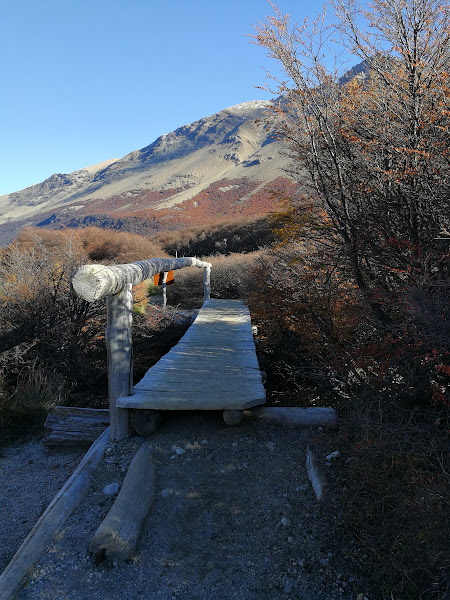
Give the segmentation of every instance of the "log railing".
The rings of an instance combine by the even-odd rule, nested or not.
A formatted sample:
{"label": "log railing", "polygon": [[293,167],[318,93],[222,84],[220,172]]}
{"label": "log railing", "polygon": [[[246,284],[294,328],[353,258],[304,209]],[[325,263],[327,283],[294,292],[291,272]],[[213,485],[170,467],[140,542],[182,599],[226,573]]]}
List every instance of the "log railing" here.
{"label": "log railing", "polygon": [[79,268],[72,279],[72,285],[75,292],[79,297],[89,302],[107,297],[107,323],[106,334],[108,377],[108,389],[111,435],[111,439],[119,440],[129,436],[130,432],[129,410],[116,407],[117,398],[131,395],[133,390],[132,337],[131,333],[133,300],[132,287],[157,274],[192,266],[204,268],[204,300],[210,299],[210,276],[211,264],[194,258],[171,258],[167,259],[155,258],[148,260],[122,265],[106,266],[97,264],[85,265]]}

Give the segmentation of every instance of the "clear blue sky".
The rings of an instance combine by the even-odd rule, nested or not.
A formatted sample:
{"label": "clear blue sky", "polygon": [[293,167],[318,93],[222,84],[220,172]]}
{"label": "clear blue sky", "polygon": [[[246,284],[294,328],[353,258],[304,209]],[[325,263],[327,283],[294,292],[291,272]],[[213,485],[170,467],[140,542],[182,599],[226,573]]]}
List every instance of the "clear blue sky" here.
{"label": "clear blue sky", "polygon": [[[0,104],[0,194],[12,192],[44,180],[55,172],[65,173],[112,158],[117,158],[151,143],[160,135],[232,105],[255,99],[268,99],[270,95],[254,88],[265,81],[262,66],[271,66],[264,50],[250,43],[245,34],[253,33],[253,25],[273,12],[266,0],[67,0],[0,0],[0,67],[1,83]],[[306,0],[281,0],[278,6],[300,22],[314,10]],[[320,10],[320,3],[315,5],[315,11]]]}

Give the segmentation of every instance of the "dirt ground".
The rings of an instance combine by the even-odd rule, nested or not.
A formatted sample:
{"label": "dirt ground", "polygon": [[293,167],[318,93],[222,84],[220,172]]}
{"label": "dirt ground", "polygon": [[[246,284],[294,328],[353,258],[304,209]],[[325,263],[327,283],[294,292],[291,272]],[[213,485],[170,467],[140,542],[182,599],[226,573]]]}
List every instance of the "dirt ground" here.
{"label": "dirt ground", "polygon": [[[244,419],[240,425],[231,427],[225,425],[219,413],[174,413],[148,438],[137,437],[107,446],[104,460],[94,474],[90,492],[81,507],[71,516],[32,571],[29,585],[20,592],[20,600],[148,599],[175,600],[271,600],[281,598],[291,600],[322,600],[355,599],[365,590],[343,557],[336,556],[336,546],[328,535],[331,516],[325,503],[317,502],[305,470],[306,446],[317,433],[317,429],[296,429]],[[38,439],[2,449],[0,461],[0,570],[4,568],[41,513],[80,461],[84,451],[45,448]],[[115,499],[103,492],[105,486],[115,482],[121,485],[131,458],[142,443],[151,444],[157,473],[156,496],[134,557],[129,563],[104,562],[97,566],[88,551],[90,540]],[[325,464],[325,456],[317,456],[319,463]]]}

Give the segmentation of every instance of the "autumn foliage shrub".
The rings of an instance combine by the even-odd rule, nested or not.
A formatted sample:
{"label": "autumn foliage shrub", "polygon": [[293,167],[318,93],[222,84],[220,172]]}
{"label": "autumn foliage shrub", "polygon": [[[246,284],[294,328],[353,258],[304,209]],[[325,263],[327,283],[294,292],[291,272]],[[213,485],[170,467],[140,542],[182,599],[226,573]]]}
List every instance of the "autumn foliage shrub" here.
{"label": "autumn foliage shrub", "polygon": [[425,288],[411,287],[389,294],[380,292],[373,296],[384,316],[380,321],[367,306],[368,297],[352,283],[351,269],[325,249],[330,246],[314,243],[312,233],[295,244],[285,244],[262,253],[256,261],[250,303],[253,322],[259,326],[260,349],[266,356],[268,402],[289,405],[332,405],[338,409],[340,430],[325,437],[342,454],[335,473],[333,516],[329,544],[334,546],[347,538],[347,546],[336,548],[336,554],[345,554],[353,560],[358,573],[370,587],[369,597],[403,599],[445,597],[449,564],[447,549],[450,542],[449,505],[450,357],[447,344],[450,337],[448,313],[449,291],[445,286]]}
{"label": "autumn foliage shrub", "polygon": [[187,228],[180,231],[167,232],[159,234],[157,238],[167,252],[173,256],[177,253],[180,256],[196,256],[200,257],[224,254],[253,252],[264,246],[273,244],[275,237],[273,220],[267,217],[258,219],[250,218],[244,218],[234,221],[224,221],[217,224],[194,228]]}
{"label": "autumn foliage shrub", "polygon": [[[226,299],[244,299],[248,297],[251,291],[253,266],[259,255],[259,251],[245,254],[231,254],[227,256],[221,256],[203,257],[203,260],[211,263],[211,297]],[[168,302],[172,305],[178,305],[185,308],[194,307],[200,307],[203,301],[203,270],[193,267],[175,271],[175,285],[168,287]]]}
{"label": "autumn foliage shrub", "polygon": [[[55,389],[60,389],[59,400],[63,404],[68,393],[75,383],[83,387],[83,383],[95,370],[95,358],[87,356],[97,344],[104,322],[98,303],[91,305],[77,298],[70,290],[70,280],[74,272],[87,259],[82,247],[75,235],[38,237],[27,231],[24,236],[11,244],[3,251],[0,264],[0,317],[2,334],[0,338],[0,370],[7,389],[3,396],[3,405],[15,406],[18,411],[24,403],[23,395],[34,396],[36,405],[40,397],[42,408],[48,405],[47,393],[42,393],[43,387],[40,382],[45,381],[45,387],[48,391],[52,386],[50,379],[54,379]],[[32,404],[31,399],[24,404]]]}
{"label": "autumn foliage shrub", "polygon": [[[0,260],[0,379],[1,383],[0,410],[0,423],[4,428],[35,413],[37,423],[54,403],[66,403],[96,406],[105,405],[107,392],[106,355],[104,333],[106,325],[106,308],[104,300],[89,304],[77,297],[71,290],[71,278],[80,265],[101,257],[103,263],[130,262],[165,254],[152,242],[133,234],[120,234],[110,231],[91,230],[73,231],[52,231],[29,229],[21,233],[17,240],[1,251]],[[135,336],[137,340],[154,336],[170,325],[170,318],[161,319],[156,313],[150,313],[144,318],[135,318]],[[140,289],[136,289],[135,301],[145,308],[147,295]]]}
{"label": "autumn foliage shrub", "polygon": [[[332,224],[323,213],[312,205],[298,204],[277,215],[279,246],[262,253],[255,266],[254,292],[250,297],[252,317],[260,327],[260,346],[266,357],[268,377],[267,390],[269,402],[290,405],[330,404],[339,410],[340,431],[326,436],[334,451],[338,448],[342,457],[336,468],[332,525],[329,544],[336,546],[336,555],[345,554],[352,559],[374,598],[414,599],[446,598],[450,565],[446,549],[450,542],[449,511],[450,353],[449,282],[435,277],[403,277],[403,284],[361,290],[354,280],[352,268],[345,253],[340,251]],[[347,539],[347,544],[340,548],[338,541]]]}
{"label": "autumn foliage shrub", "polygon": [[[449,50],[450,38],[448,1],[376,0],[368,4],[352,0],[331,0],[314,22],[307,19],[296,25],[273,4],[274,14],[256,26],[253,41],[267,50],[283,73],[272,91],[283,99],[273,104],[271,124],[286,145],[291,159],[290,171],[301,182],[309,206],[293,202],[283,217],[284,243],[297,245],[300,264],[308,260],[302,250],[306,241],[328,250],[314,268],[325,271],[318,279],[302,267],[292,268],[287,291],[268,285],[268,316],[277,307],[289,306],[293,312],[270,320],[273,328],[289,338],[292,378],[305,376],[308,371],[328,382],[328,397],[340,408],[341,422],[341,473],[337,493],[340,503],[334,539],[351,532],[357,553],[364,556],[360,569],[372,587],[369,597],[399,599],[449,598],[450,591],[449,535],[449,440],[450,368],[449,353],[450,259],[449,248],[450,214],[449,194],[450,184],[448,136],[450,129]],[[363,62],[345,74],[344,56],[348,51]],[[330,20],[324,11],[331,8],[335,16]]]}
{"label": "autumn foliage shrub", "polygon": [[87,229],[77,230],[77,234],[88,257],[89,261],[94,262],[125,264],[132,262],[158,257],[167,257],[167,253],[162,249],[161,245],[152,238],[148,238],[132,233],[118,232],[110,230],[93,227]]}

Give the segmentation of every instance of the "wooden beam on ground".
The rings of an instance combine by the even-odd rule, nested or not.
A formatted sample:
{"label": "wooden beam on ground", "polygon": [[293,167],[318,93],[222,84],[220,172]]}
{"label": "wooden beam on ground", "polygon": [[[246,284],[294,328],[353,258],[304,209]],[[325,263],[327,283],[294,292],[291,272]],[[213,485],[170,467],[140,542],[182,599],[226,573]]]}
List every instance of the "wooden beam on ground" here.
{"label": "wooden beam on ground", "polygon": [[152,457],[152,447],[146,444],[138,450],[131,463],[118,496],[115,502],[92,539],[89,550],[95,557],[97,563],[106,558],[113,560],[127,560],[131,559],[155,495],[155,469]]}
{"label": "wooden beam on ground", "polygon": [[107,429],[90,448],[78,467],[64,485],[39,519],[14,556],[0,577],[0,600],[13,600],[25,584],[32,568],[53,537],[72,513],[81,503],[89,489],[91,472],[96,468],[103,458],[105,448],[109,439],[109,429]]}
{"label": "wooden beam on ground", "polygon": [[337,412],[331,407],[311,407],[307,408],[297,407],[258,407],[245,412],[245,416],[266,422],[289,426],[297,426],[304,427],[311,426],[316,427],[320,426],[333,428],[338,426]]}
{"label": "wooden beam on ground", "polygon": [[109,425],[109,411],[106,409],[95,409],[74,407],[56,406],[47,417],[44,426],[46,432],[42,441],[45,446],[82,446],[91,445]]}

